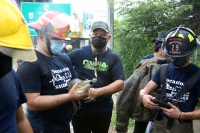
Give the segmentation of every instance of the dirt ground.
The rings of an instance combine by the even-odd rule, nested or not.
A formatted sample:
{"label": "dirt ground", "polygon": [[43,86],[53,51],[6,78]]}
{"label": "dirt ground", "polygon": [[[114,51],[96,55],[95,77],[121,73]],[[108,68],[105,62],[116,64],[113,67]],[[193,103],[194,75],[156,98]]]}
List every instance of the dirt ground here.
{"label": "dirt ground", "polygon": [[[108,133],[116,133],[115,128],[114,126],[110,126]],[[116,102],[117,94],[118,93],[112,95],[112,97],[115,105]]]}
{"label": "dirt ground", "polygon": [[116,133],[115,128],[114,126],[110,126],[109,131],[108,133]]}
{"label": "dirt ground", "polygon": [[194,120],[193,123],[194,133],[200,133],[200,120]]}

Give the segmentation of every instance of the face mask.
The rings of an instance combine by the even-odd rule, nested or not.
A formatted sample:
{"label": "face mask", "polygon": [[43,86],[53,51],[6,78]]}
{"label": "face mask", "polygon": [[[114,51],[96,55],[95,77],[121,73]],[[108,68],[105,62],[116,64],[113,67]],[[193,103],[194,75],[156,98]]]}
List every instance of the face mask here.
{"label": "face mask", "polygon": [[106,44],[106,38],[98,36],[94,36],[96,37],[92,37],[92,45],[97,49],[101,49],[106,46],[107,42]]}
{"label": "face mask", "polygon": [[51,40],[51,48],[50,46],[51,51],[54,55],[59,54],[63,49],[63,44],[61,40]]}
{"label": "face mask", "polygon": [[1,78],[6,75],[6,74],[12,70],[12,58],[8,56],[4,55],[0,55],[0,78]]}
{"label": "face mask", "polygon": [[176,58],[172,58],[172,62],[174,65],[174,66],[178,67],[182,67],[187,61],[186,57],[178,57]]}

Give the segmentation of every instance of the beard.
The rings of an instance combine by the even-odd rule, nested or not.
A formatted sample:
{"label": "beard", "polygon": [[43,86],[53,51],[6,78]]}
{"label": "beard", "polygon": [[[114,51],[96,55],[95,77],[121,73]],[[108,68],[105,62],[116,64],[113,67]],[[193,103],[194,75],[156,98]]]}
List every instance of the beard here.
{"label": "beard", "polygon": [[104,53],[106,51],[103,49],[95,49],[94,54],[96,55],[100,55]]}

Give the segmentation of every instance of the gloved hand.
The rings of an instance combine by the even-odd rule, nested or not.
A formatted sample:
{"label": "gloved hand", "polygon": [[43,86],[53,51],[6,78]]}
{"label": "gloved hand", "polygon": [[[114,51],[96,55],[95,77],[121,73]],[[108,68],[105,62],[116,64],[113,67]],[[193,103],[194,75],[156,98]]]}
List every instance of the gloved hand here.
{"label": "gloved hand", "polygon": [[70,90],[74,84],[78,83],[78,86],[76,88],[76,92],[79,93],[83,93],[94,85],[95,82],[96,84],[97,80],[98,79],[94,78],[91,80],[85,79],[87,80],[74,79],[69,82],[68,89]]}

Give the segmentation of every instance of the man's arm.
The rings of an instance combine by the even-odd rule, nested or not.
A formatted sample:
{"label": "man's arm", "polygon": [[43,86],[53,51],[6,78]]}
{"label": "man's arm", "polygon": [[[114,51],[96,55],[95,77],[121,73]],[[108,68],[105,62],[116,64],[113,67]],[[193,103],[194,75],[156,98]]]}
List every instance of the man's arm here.
{"label": "man's arm", "polygon": [[18,133],[33,133],[32,127],[31,126],[22,109],[22,106],[21,106],[17,109],[16,116],[16,121],[17,125]]}
{"label": "man's arm", "polygon": [[92,89],[94,90],[98,90],[99,92],[98,93],[99,95],[97,96],[106,95],[111,95],[117,92],[122,90],[124,87],[124,80],[117,80],[108,85],[97,89]]}
{"label": "man's arm", "polygon": [[167,104],[172,108],[170,109],[163,108],[158,106],[158,104],[155,104],[149,100],[152,100],[156,98],[154,97],[153,97],[150,95],[149,95],[154,89],[158,87],[158,86],[155,82],[151,81],[145,86],[145,88],[141,90],[139,94],[145,107],[150,108],[158,108],[162,109],[164,113],[168,116],[172,118],[189,119],[200,119],[200,109],[190,112],[182,112],[175,106],[170,103]]}
{"label": "man's arm", "polygon": [[152,91],[158,87],[158,86],[155,82],[154,83],[151,79],[147,85],[146,85],[144,89],[141,90],[139,94],[141,98],[142,97],[145,95],[149,95]]}
{"label": "man's arm", "polygon": [[149,94],[154,90],[157,88],[158,88],[158,86],[154,81],[150,80],[149,82],[145,87],[145,88],[140,91],[139,95],[142,101],[144,106],[148,108],[153,108],[151,109],[155,108],[159,108],[158,104],[154,104],[151,100],[155,100],[156,98],[150,95]]}
{"label": "man's arm", "polygon": [[[117,80],[108,85],[100,88],[90,88],[90,92],[94,99],[95,98],[96,98],[103,95],[111,95],[117,92],[122,90],[124,87],[124,80]],[[84,100],[86,103],[91,101],[90,97],[86,97],[85,99],[84,97]]]}
{"label": "man's arm", "polygon": [[187,119],[193,120],[196,119],[200,119],[200,109],[195,110],[191,112],[181,112],[180,109],[170,103],[167,104],[171,106],[171,109],[160,108],[164,111],[165,114],[172,118]]}
{"label": "man's arm", "polygon": [[40,93],[26,93],[26,96],[28,100],[27,105],[29,109],[33,111],[46,110],[56,107],[67,102],[69,102],[75,100],[84,99],[82,98],[86,97],[88,92],[87,91],[81,94],[78,94],[75,89],[78,84],[75,84],[70,90],[67,94],[51,95],[40,95]]}
{"label": "man's arm", "polygon": [[196,119],[200,119],[200,109],[196,109],[198,110],[195,110],[191,112],[181,112],[180,120],[181,119],[192,119],[192,120]]}

